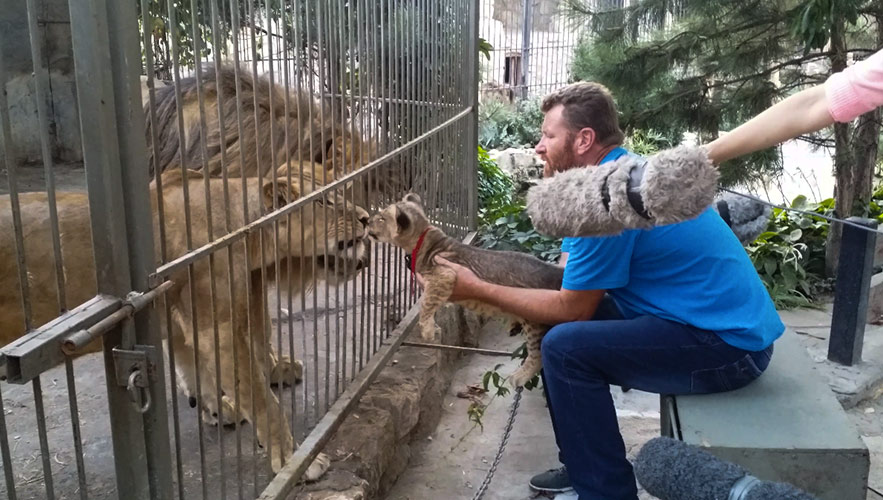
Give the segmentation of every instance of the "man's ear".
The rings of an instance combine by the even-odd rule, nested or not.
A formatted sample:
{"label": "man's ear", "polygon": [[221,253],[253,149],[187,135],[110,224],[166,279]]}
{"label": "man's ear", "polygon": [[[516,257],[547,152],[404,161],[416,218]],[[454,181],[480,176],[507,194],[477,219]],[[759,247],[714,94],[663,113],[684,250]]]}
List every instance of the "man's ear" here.
{"label": "man's ear", "polygon": [[577,132],[574,144],[576,155],[582,155],[589,151],[589,150],[596,141],[596,135],[594,129],[586,127]]}
{"label": "man's ear", "polygon": [[422,200],[419,195],[415,194],[417,193],[410,192],[404,196],[403,201],[415,203],[419,205],[422,205]]}
{"label": "man's ear", "polygon": [[289,184],[286,177],[278,177],[275,182],[275,198],[274,195],[274,184],[272,180],[266,181],[262,187],[262,201],[266,209],[271,210],[279,208],[292,202],[300,197],[300,192],[294,180]]}

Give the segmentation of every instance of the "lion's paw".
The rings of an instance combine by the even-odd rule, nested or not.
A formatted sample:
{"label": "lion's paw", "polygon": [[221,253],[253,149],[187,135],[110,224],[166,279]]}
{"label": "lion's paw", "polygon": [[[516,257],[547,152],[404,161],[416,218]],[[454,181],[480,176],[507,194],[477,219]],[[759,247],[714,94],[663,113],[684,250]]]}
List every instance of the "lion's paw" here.
{"label": "lion's paw", "polygon": [[289,356],[281,356],[271,371],[270,376],[270,383],[274,386],[289,386],[302,380],[303,376],[303,364],[301,360],[296,360],[292,361]]}

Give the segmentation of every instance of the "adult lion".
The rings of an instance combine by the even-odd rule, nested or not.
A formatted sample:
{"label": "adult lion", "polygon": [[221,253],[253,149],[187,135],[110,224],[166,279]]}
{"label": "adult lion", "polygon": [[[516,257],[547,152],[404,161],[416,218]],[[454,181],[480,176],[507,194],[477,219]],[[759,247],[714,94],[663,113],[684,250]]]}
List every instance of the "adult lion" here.
{"label": "adult lion", "polygon": [[[232,275],[228,266],[228,249],[217,250],[212,270],[206,257],[194,263],[192,290],[187,268],[181,269],[169,276],[175,285],[163,295],[171,310],[171,323],[163,329],[173,347],[180,388],[188,395],[196,395],[195,382],[197,371],[201,379],[200,399],[206,412],[220,414],[231,409],[238,396],[240,416],[255,425],[260,444],[271,447],[271,467],[277,473],[296,447],[277,397],[265,388],[276,361],[269,342],[268,314],[262,274],[273,277],[274,265],[273,223],[252,231],[229,247]],[[328,193],[302,207],[303,219],[317,222],[301,228],[299,215],[278,219],[279,235],[275,247],[294,276],[312,272],[313,264],[333,281],[350,279],[368,264],[369,251],[366,238],[367,211]],[[215,177],[209,180],[210,201],[206,195],[203,176],[192,171],[183,176],[180,168],[171,168],[161,176],[167,256],[170,260],[187,253],[184,186],[189,188],[192,249],[210,243],[208,214],[214,239],[227,233],[224,180]],[[58,315],[55,266],[45,264],[53,259],[46,193],[20,193],[20,201],[33,325],[42,325]],[[58,192],[56,197],[68,305],[82,304],[97,293],[87,194]],[[288,182],[287,167],[281,167],[275,179],[246,178],[246,211],[242,206],[242,179],[229,180],[227,187],[231,202],[229,226],[234,231],[272,210],[312,192],[310,178],[321,180],[323,165],[313,165],[302,170],[306,175],[302,192],[297,179]],[[4,346],[25,333],[18,277],[15,238],[0,238],[0,341]],[[8,194],[0,197],[0,233],[8,235],[14,234]],[[157,256],[160,250],[157,188],[154,182],[150,185]],[[217,327],[222,401],[216,399],[215,330]],[[320,477],[329,462],[320,456],[307,472],[307,479]],[[91,343],[86,352],[101,348],[98,341]],[[219,317],[213,317],[212,292]],[[288,276],[288,268],[277,273],[281,279]],[[302,256],[309,265],[300,267]]]}
{"label": "adult lion", "polygon": [[[306,92],[299,90],[288,91],[284,86],[265,77],[256,78],[247,68],[241,68],[237,73],[232,65],[222,65],[216,69],[212,66],[205,67],[200,74],[201,86],[195,76],[179,79],[177,87],[180,91],[180,117],[178,111],[179,102],[175,85],[162,86],[155,90],[155,118],[150,114],[149,99],[145,105],[146,134],[151,173],[155,167],[164,172],[170,165],[184,163],[189,169],[200,170],[207,168],[212,175],[220,175],[225,157],[228,177],[265,175],[284,162],[311,162],[325,166],[328,176],[352,172],[372,160],[376,153],[372,142],[364,141],[354,124],[342,122],[340,112],[322,106]],[[199,90],[202,95],[204,112],[200,115]],[[220,127],[219,107],[225,123]]]}

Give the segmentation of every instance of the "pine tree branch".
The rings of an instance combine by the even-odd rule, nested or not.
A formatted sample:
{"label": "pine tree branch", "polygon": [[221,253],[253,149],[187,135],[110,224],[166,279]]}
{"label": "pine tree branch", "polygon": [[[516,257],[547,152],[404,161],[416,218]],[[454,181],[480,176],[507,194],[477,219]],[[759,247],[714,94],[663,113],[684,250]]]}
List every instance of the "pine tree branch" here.
{"label": "pine tree branch", "polygon": [[818,147],[831,148],[835,146],[833,139],[829,138],[816,137],[808,135],[801,135],[795,138],[797,139],[810,144]]}
{"label": "pine tree branch", "polygon": [[[710,83],[705,85],[701,90],[706,90],[744,82],[761,77],[766,77],[775,71],[790,66],[799,65],[814,60],[828,57],[829,53],[825,52],[796,58],[786,61],[768,68],[762,71],[734,79]],[[661,111],[678,99],[696,93],[697,89],[688,89],[672,95],[662,103],[656,106],[636,113],[636,116],[641,117],[649,116]],[[703,79],[711,78],[711,74],[700,75]]]}

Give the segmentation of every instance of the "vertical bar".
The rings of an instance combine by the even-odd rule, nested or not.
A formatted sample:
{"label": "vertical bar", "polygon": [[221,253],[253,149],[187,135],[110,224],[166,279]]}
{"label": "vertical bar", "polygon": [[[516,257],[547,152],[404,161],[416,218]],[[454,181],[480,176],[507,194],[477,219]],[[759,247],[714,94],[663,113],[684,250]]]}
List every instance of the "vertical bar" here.
{"label": "vertical bar", "polygon": [[[257,26],[255,18],[255,8],[253,0],[247,0],[247,14],[249,18],[249,38],[251,54],[251,73],[252,85],[257,84],[257,45],[255,33]],[[252,425],[252,497],[257,497],[257,438],[256,425]],[[251,296],[251,288],[247,282],[242,282],[247,292],[247,299],[249,315],[248,327],[250,332],[254,321],[263,321],[263,318],[256,319],[251,317],[251,302],[256,299]],[[242,175],[243,194],[242,199],[242,206],[244,221],[249,219],[246,188],[247,184],[245,175]],[[250,354],[249,359],[248,373],[251,380],[255,379],[254,357]],[[261,261],[264,257],[263,231],[261,230],[259,236],[259,247]],[[251,407],[255,408],[255,393],[256,387],[252,386],[249,390]],[[256,114],[258,107],[258,96],[255,91],[252,105]],[[255,126],[255,145],[260,144],[259,132],[260,127]],[[251,270],[251,260],[249,256],[250,252],[246,243],[247,268]],[[253,338],[249,335],[248,345],[250,353],[254,353]],[[257,171],[258,177],[263,180],[260,163],[258,160]],[[262,203],[259,208],[259,213],[263,216],[264,210]],[[255,422],[261,416],[255,415]],[[245,153],[241,149],[241,156]],[[237,93],[242,90],[238,87]],[[257,293],[263,293],[262,289]]]}
{"label": "vertical bar", "polygon": [[521,67],[522,73],[521,77],[522,93],[522,98],[526,99],[528,95],[530,46],[531,42],[532,0],[523,0],[522,35],[522,54]]}
{"label": "vertical bar", "polygon": [[[143,181],[147,177],[143,122],[141,115],[138,77],[140,70],[135,22],[134,3],[96,0],[90,2],[70,2],[72,38],[84,157],[89,197],[98,288],[99,292],[123,297],[136,285],[139,290],[147,290],[147,276],[154,266],[152,224],[147,186]],[[131,348],[136,341],[160,346],[158,333],[150,320],[151,310],[147,308],[122,327],[104,337],[105,369],[118,491],[121,497],[136,499],[171,497],[171,479],[168,465],[169,447],[162,357],[155,361],[159,384],[154,377],[148,377],[153,404],[146,414],[140,415],[133,410],[124,387],[117,385],[112,350],[122,339],[124,348]],[[137,231],[126,231],[137,226]]]}
{"label": "vertical bar", "polygon": [[470,78],[468,78],[468,88],[470,100],[469,104],[472,108],[472,113],[467,130],[468,143],[471,147],[467,155],[470,175],[467,184],[468,199],[467,204],[467,227],[472,231],[477,230],[477,217],[478,199],[477,195],[478,175],[477,157],[479,108],[478,97],[478,80],[479,64],[477,50],[479,19],[478,15],[480,0],[471,0],[470,18],[469,47],[467,57],[469,57]]}
{"label": "vertical bar", "polygon": [[[150,12],[148,0],[141,0],[142,22],[144,29],[143,37],[149,98],[149,114],[152,146],[154,151],[158,151],[157,144],[156,113],[152,33],[152,18]],[[154,216],[158,219],[160,255],[161,262],[167,262],[164,202],[158,154],[153,154],[153,160],[154,178],[156,183],[157,203],[157,212]],[[184,499],[183,469],[181,457],[179,414],[177,398],[172,396],[173,437],[175,445],[176,473],[179,499]],[[171,308],[164,298],[163,301],[167,328],[171,329]],[[173,368],[175,364],[175,354],[172,341],[167,343],[169,363]],[[170,387],[177,387],[175,369],[170,369],[169,373],[171,382]],[[170,55],[165,53],[166,63]]]}
{"label": "vertical bar", "polygon": [[[828,359],[847,366],[851,366],[862,361],[862,351],[867,312],[870,279],[873,272],[873,261],[877,233],[844,224],[841,239],[841,257],[839,261],[834,301],[828,353]],[[878,228],[875,220],[850,216],[847,220],[874,229]]]}
{"label": "vertical bar", "polygon": [[[0,454],[2,454],[3,466],[6,487],[8,500],[16,500],[15,479],[13,472],[13,467],[10,450],[6,422],[6,415],[2,395],[0,392]],[[0,92],[1,97],[6,92]],[[6,81],[0,78],[1,83]],[[2,63],[2,59],[0,59],[0,63]],[[0,64],[0,68],[2,68],[2,64]]]}
{"label": "vertical bar", "polygon": [[[226,499],[227,489],[225,464],[226,452],[224,444],[224,432],[221,413],[223,407],[222,398],[220,355],[220,337],[218,329],[217,316],[213,317],[215,352],[215,366],[216,398],[218,402],[219,423],[218,427],[219,465],[221,480],[221,490],[222,500]],[[219,82],[221,60],[218,44],[226,47],[226,43],[218,43],[220,28],[218,18],[218,0],[211,0],[211,19],[213,47],[212,52],[215,57],[215,81]],[[226,148],[222,147],[220,151],[221,157],[221,172],[223,183],[225,228],[226,234],[231,231],[231,214],[228,178],[228,159],[226,155]],[[230,306],[230,325],[235,327],[237,318],[234,312],[236,308],[235,299],[235,281],[233,261],[233,247],[229,245],[226,249],[227,260],[228,288],[225,292],[229,294]],[[216,83],[218,123],[220,144],[227,144],[225,135],[226,119],[224,108],[224,98],[222,85]],[[214,273],[212,279],[212,294],[214,297]],[[232,416],[238,420],[240,414],[236,413]],[[213,311],[216,315],[217,311],[213,306]],[[235,338],[232,343],[235,350]],[[240,426],[236,423],[237,431]],[[230,333],[235,336],[235,331]]]}
{"label": "vertical bar", "polygon": [[[80,500],[88,500],[88,489],[85,475],[85,471],[83,449],[80,429],[78,403],[76,395],[74,374],[72,361],[69,357],[65,357],[65,368],[69,401],[69,408],[71,416],[72,433],[75,449],[75,458],[77,465],[79,492]],[[1,413],[3,408],[0,408]]]}
{"label": "vertical bar", "polygon": [[[230,0],[231,22],[236,31],[232,38],[234,65],[233,63],[236,101],[237,136],[240,141],[244,140],[244,130],[242,104],[242,100],[238,98],[241,94],[240,54],[239,42],[244,36],[241,29],[240,15],[241,3],[237,0]],[[241,426],[237,425],[235,429],[236,453],[236,473],[238,498],[243,499],[243,482],[242,445]],[[235,380],[239,380],[239,358],[238,351],[240,347],[234,338],[233,344],[233,368]],[[238,416],[241,412],[241,399],[239,389],[239,384],[234,384],[234,414]],[[240,174],[243,204],[244,204],[247,196],[247,186],[245,176]],[[242,245],[245,251],[246,268],[250,268],[250,259],[247,244],[243,241]],[[250,329],[250,313],[247,308],[245,322],[246,328]],[[245,165],[244,148],[240,148],[240,165]],[[250,303],[250,292],[249,287],[245,285],[246,295],[246,304]],[[231,299],[235,288],[234,277],[231,272]],[[243,213],[247,216],[247,210],[243,207]]]}
{"label": "vertical bar", "polygon": [[51,461],[47,433],[45,415],[43,404],[43,398],[40,380],[39,376],[32,381],[35,410],[42,462],[45,490],[46,488],[47,499],[52,500],[55,498],[53,481],[51,467]]}
{"label": "vertical bar", "polygon": [[[135,2],[108,2],[109,32],[110,46],[119,48],[111,52],[116,116],[116,126],[122,170],[121,181],[126,220],[130,277],[132,290],[147,290],[150,275],[155,268],[153,221],[148,187],[144,181],[148,176],[143,110],[140,95],[140,55]],[[171,487],[170,448],[164,361],[161,355],[155,358],[152,376],[148,377],[149,387],[153,402],[142,416],[143,440],[146,444],[147,475],[153,499],[168,499],[172,498]],[[154,308],[146,308],[135,314],[133,324],[136,343],[162,348],[162,337]]]}
{"label": "vertical bar", "polygon": [[65,286],[55,193],[54,167],[49,145],[50,141],[48,136],[49,128],[46,106],[46,102],[49,96],[49,79],[48,72],[43,64],[42,38],[39,31],[35,0],[27,0],[27,13],[36,95],[36,99],[40,132],[41,154],[45,175],[51,232],[52,245],[55,267],[57,294],[57,300],[60,312],[66,308]]}
{"label": "vertical bar", "polygon": [[[3,159],[6,167],[11,209],[13,220],[19,287],[22,301],[21,305],[24,318],[23,330],[30,330],[32,326],[32,316],[26,258],[25,253],[17,180],[17,161],[14,150],[15,146],[11,137],[11,125],[9,121],[9,111],[5,86],[8,79],[5,68],[5,63],[2,44],[0,44],[0,83],[4,86],[0,91],[0,129],[4,155]],[[13,485],[12,491],[14,495],[14,483],[7,483]]]}
{"label": "vertical bar", "polygon": [[[347,55],[352,44],[347,44],[344,35],[344,17],[349,18],[349,11],[344,9],[343,0],[337,1],[337,31],[340,50],[339,56],[339,80],[338,87],[333,91],[340,94],[340,125],[339,135],[340,145],[344,154],[340,161],[341,165],[334,165],[337,159],[336,150],[332,149],[332,167],[335,172],[331,179],[336,179],[340,175],[345,175],[353,165],[347,165],[346,152],[347,139],[346,135],[347,111],[352,112],[352,107],[347,108],[346,95],[352,88],[347,89],[346,80],[346,67]],[[341,373],[342,371],[345,385],[346,353],[346,316],[348,312],[344,306],[343,336],[341,334],[340,313],[334,315],[335,321],[335,401],[339,396],[341,389]],[[335,309],[340,311],[340,286],[335,286]],[[345,186],[333,193],[336,199],[340,191],[345,204],[347,200],[346,190]],[[339,215],[343,215],[345,207],[338,208],[337,202],[333,212],[336,220]],[[346,301],[346,290],[349,280],[343,281],[344,295],[344,301]],[[348,262],[344,260],[344,271],[346,277],[348,269]],[[335,247],[340,243],[335,230]],[[344,232],[344,241],[347,237]],[[335,171],[340,168],[340,172]]]}

